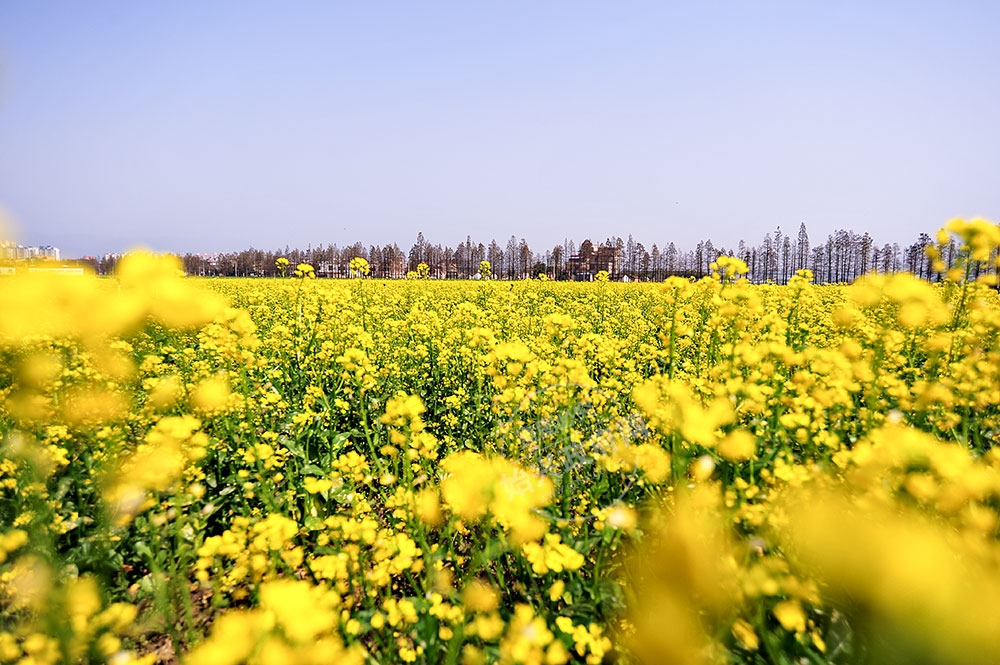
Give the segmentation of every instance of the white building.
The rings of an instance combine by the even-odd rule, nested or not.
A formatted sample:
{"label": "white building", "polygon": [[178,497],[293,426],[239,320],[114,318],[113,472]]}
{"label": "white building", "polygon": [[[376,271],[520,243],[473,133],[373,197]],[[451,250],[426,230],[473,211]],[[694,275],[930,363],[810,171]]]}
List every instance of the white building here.
{"label": "white building", "polygon": [[52,246],[23,246],[13,241],[5,240],[0,240],[0,259],[13,260],[22,260],[38,258],[49,258],[57,261],[60,260],[60,250]]}

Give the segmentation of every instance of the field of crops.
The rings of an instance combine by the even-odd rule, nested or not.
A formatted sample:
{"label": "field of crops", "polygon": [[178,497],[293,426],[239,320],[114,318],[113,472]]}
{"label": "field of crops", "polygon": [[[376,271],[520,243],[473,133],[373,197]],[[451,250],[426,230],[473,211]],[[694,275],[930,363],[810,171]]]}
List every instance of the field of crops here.
{"label": "field of crops", "polygon": [[674,277],[661,284],[316,280],[303,267],[287,279],[205,280],[179,277],[173,259],[135,253],[122,262],[117,279],[26,275],[0,280],[0,663],[472,663],[1000,663],[1000,433],[1000,304],[990,280],[967,280],[979,263],[994,265],[1000,229],[985,223],[952,223],[964,252],[941,284],[901,275],[867,277],[849,286],[815,286],[805,272],[784,287],[737,280],[740,262],[721,257],[716,275],[696,283]]}

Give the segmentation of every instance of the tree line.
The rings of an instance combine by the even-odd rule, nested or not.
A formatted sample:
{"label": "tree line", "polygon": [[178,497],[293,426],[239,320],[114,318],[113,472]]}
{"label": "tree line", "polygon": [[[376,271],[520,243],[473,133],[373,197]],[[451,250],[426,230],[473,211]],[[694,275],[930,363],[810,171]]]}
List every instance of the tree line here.
{"label": "tree line", "polygon": [[[913,243],[903,248],[897,243],[878,244],[870,234],[839,229],[820,243],[811,243],[804,222],[795,233],[785,233],[780,227],[766,234],[756,246],[741,240],[734,247],[717,246],[710,240],[701,241],[693,248],[681,250],[673,243],[647,245],[633,238],[609,237],[598,245],[588,238],[577,244],[571,239],[541,251],[532,250],[525,239],[511,236],[504,245],[493,239],[487,244],[468,237],[454,246],[430,243],[420,232],[407,252],[395,244],[381,246],[356,243],[340,247],[335,244],[314,247],[267,250],[252,248],[237,252],[209,255],[188,253],[181,257],[186,274],[205,276],[274,277],[280,274],[274,261],[283,256],[293,265],[306,262],[314,267],[317,277],[344,278],[350,277],[349,260],[359,256],[369,261],[371,278],[402,278],[426,263],[430,279],[477,279],[481,260],[489,261],[495,279],[516,280],[544,275],[553,280],[590,280],[601,270],[606,270],[613,281],[661,281],[672,274],[698,278],[710,274],[710,264],[723,254],[738,257],[748,265],[750,281],[784,284],[800,269],[812,270],[816,283],[847,283],[868,272],[889,273],[907,271],[926,279],[938,278],[925,251],[934,242],[929,234],[921,233]],[[958,252],[953,239],[941,254],[948,265]],[[114,261],[105,257],[96,268],[103,275],[114,271]]]}

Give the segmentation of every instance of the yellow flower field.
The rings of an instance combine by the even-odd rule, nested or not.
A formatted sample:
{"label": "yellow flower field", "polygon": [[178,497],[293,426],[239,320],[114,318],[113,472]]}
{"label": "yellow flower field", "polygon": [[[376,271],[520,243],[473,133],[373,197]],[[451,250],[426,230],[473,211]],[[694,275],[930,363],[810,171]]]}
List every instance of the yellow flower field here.
{"label": "yellow flower field", "polygon": [[713,278],[646,284],[366,279],[367,263],[351,262],[352,280],[318,280],[304,263],[277,280],[182,278],[173,258],[134,253],[122,262],[118,279],[25,275],[0,279],[0,663],[565,663],[983,663],[1000,661],[1000,372],[1000,302],[990,279],[969,280],[975,266],[995,266],[1000,230],[991,223],[953,221],[938,239],[959,236],[964,253],[940,284],[905,275],[870,275],[850,285],[816,286],[805,270],[786,286],[749,284],[740,261],[720,256]]}

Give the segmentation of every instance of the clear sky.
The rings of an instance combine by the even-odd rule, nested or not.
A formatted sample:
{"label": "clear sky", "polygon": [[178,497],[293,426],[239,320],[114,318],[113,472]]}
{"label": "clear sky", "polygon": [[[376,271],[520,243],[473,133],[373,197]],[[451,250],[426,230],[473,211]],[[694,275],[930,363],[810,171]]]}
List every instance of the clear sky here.
{"label": "clear sky", "polygon": [[814,243],[840,227],[872,233],[878,242],[911,243],[920,231],[933,232],[950,217],[981,215],[1000,222],[1000,2],[739,1],[725,2],[554,1],[140,2],[0,0],[0,204],[18,222],[22,244],[53,244],[71,256],[118,251],[140,243],[161,251],[199,252],[356,242],[410,246],[420,230],[431,243],[454,246],[468,235],[481,242],[522,236],[538,252],[564,240],[616,236],[690,249],[701,238],[729,248],[742,238],[755,244],[776,227],[793,234],[804,220]]}

